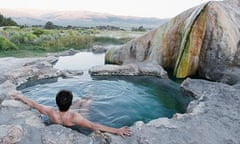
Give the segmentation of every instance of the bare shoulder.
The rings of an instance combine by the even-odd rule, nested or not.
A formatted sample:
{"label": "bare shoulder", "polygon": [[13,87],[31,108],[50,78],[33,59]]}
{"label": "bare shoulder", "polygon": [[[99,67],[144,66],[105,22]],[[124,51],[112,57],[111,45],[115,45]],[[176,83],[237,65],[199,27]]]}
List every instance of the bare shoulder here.
{"label": "bare shoulder", "polygon": [[54,114],[58,112],[55,110],[56,109],[50,106],[45,106],[44,104],[44,108],[43,112],[44,110],[47,115],[52,114]]}
{"label": "bare shoulder", "polygon": [[71,112],[72,117],[78,119],[82,119],[84,117],[82,115],[76,112]]}
{"label": "bare shoulder", "polygon": [[53,107],[49,106],[45,106],[46,109],[50,112],[57,112],[57,110]]}
{"label": "bare shoulder", "polygon": [[75,124],[80,122],[85,119],[82,115],[76,112],[71,112],[72,120]]}

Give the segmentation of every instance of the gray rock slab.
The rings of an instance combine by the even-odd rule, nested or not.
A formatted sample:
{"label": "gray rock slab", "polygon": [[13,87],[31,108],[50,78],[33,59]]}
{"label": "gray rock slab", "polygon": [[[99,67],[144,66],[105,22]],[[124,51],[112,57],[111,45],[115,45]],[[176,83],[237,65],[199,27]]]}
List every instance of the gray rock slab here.
{"label": "gray rock slab", "polygon": [[0,125],[0,130],[1,128],[0,135],[0,143],[3,144],[13,144],[21,141],[21,140],[23,136],[23,130],[21,126],[19,125]]}
{"label": "gray rock slab", "polygon": [[43,131],[41,135],[42,144],[88,144],[92,142],[92,140],[91,138],[76,131],[72,130],[69,128],[64,127],[59,125],[53,125],[46,127]]}
{"label": "gray rock slab", "polygon": [[167,78],[167,72],[159,65],[151,63],[136,63],[134,64],[114,65],[107,64],[109,65],[107,65],[95,66],[89,69],[89,73],[94,76],[98,76],[123,75],[133,75],[150,76],[156,76],[164,78]]}

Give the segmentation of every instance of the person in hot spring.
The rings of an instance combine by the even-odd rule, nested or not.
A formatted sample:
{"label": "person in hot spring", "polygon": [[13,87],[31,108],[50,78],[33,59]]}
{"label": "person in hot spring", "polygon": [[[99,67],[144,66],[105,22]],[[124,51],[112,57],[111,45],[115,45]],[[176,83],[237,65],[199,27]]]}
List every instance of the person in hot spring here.
{"label": "person in hot spring", "polygon": [[70,109],[82,104],[86,104],[87,102],[88,101],[82,102],[78,101],[72,104],[73,95],[71,91],[66,90],[62,90],[57,93],[56,98],[56,103],[59,109],[59,111],[56,110],[52,107],[43,105],[36,102],[22,95],[18,94],[13,94],[12,97],[17,100],[19,100],[25,103],[31,107],[36,109],[41,113],[47,115],[52,123],[64,125],[62,126],[79,126],[83,128],[87,128],[92,130],[95,131],[100,131],[107,132],[118,135],[123,136],[121,137],[129,136],[133,133],[131,131],[128,127],[116,128],[110,127],[103,125],[94,123],[88,120],[78,113],[70,110]]}

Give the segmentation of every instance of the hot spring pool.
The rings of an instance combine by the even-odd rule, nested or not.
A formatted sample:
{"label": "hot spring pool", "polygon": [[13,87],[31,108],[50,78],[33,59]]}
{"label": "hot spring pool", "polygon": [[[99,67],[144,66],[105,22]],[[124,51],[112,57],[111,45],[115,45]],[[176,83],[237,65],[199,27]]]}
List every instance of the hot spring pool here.
{"label": "hot spring pool", "polygon": [[88,70],[91,66],[98,65],[102,65],[104,62],[104,54],[98,54],[98,55],[88,52],[82,52],[72,56],[60,57],[59,61],[56,63],[55,67],[59,69],[79,69],[84,71],[84,75],[73,78],[65,79],[61,78],[43,81],[44,83],[37,82],[31,83],[27,83],[18,88],[27,96],[42,104],[48,105],[56,107],[55,100],[55,96],[58,91],[62,89],[71,90],[74,96],[74,100],[81,98],[91,98],[92,102],[90,103],[88,113],[86,116],[89,120],[110,126],[119,127],[127,125],[129,126],[138,121],[142,121],[146,122],[161,117],[166,117],[171,118],[176,113],[184,113],[187,104],[189,100],[181,94],[179,84],[168,79],[162,79],[154,77],[141,76],[133,76],[97,77],[92,77],[88,74]]}

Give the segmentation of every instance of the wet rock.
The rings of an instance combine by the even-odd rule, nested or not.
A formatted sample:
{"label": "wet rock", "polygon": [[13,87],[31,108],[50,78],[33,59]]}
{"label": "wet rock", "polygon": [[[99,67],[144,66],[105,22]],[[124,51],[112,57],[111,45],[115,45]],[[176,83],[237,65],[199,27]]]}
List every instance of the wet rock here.
{"label": "wet rock", "polygon": [[45,60],[51,64],[53,65],[58,61],[58,57],[52,56],[48,56],[48,58],[47,56]]}
{"label": "wet rock", "polygon": [[137,63],[140,75],[139,73],[139,75],[155,76],[159,76],[160,77],[165,78],[169,77],[167,75],[167,73],[160,65],[151,63]]}
{"label": "wet rock", "polygon": [[29,63],[37,60],[40,58],[17,58],[10,57],[6,58],[0,58],[0,60],[1,66],[0,64],[1,75],[4,75],[4,73],[12,71],[22,67],[23,66],[27,63]]}
{"label": "wet rock", "polygon": [[30,127],[41,128],[45,127],[45,123],[44,125],[42,118],[41,120],[40,114],[29,110],[27,110],[16,114],[14,118],[17,119],[24,119],[24,123],[27,125],[32,126]]}
{"label": "wet rock", "polygon": [[[55,57],[64,56],[69,56],[74,55],[79,52],[79,50],[71,49],[69,49],[69,50],[58,53],[53,54]],[[51,55],[52,55],[52,54],[48,54]]]}
{"label": "wet rock", "polygon": [[0,69],[1,67],[1,75],[7,80],[8,80],[14,84],[19,85],[27,81],[28,80],[34,80],[50,78],[55,77],[59,77],[61,73],[56,69],[53,68],[53,63],[55,63],[57,59],[58,58],[54,57],[50,56],[52,57],[38,58],[25,58],[21,59],[17,58],[1,58],[0,61],[3,65],[1,64]]}
{"label": "wet rock", "polygon": [[92,139],[94,144],[110,144],[112,140],[110,135],[109,135],[105,133],[103,133],[99,131],[96,131],[92,133],[91,136]]}
{"label": "wet rock", "polygon": [[136,123],[134,124],[137,129],[141,130],[144,124],[144,122],[142,121],[136,121],[138,122],[134,122]]}
{"label": "wet rock", "polygon": [[31,115],[28,117],[26,117],[25,123],[30,126],[32,127],[41,128],[45,127],[45,125],[39,116],[35,115]]}
{"label": "wet rock", "polygon": [[1,105],[3,106],[12,107],[20,108],[29,109],[30,107],[22,103],[22,102],[10,99],[11,100],[4,100]]}
{"label": "wet rock", "polygon": [[84,72],[80,70],[62,70],[61,73],[63,74],[61,74],[63,78],[74,78],[72,77],[83,75]]}
{"label": "wet rock", "polygon": [[1,104],[3,100],[7,97],[5,93],[0,92],[0,104]]}
{"label": "wet rock", "polygon": [[4,76],[0,75],[0,83],[2,83],[7,80]]}
{"label": "wet rock", "polygon": [[20,142],[24,134],[23,135],[23,130],[21,126],[19,125],[0,125],[0,130],[1,128],[0,135],[0,143],[3,144],[14,144]]}
{"label": "wet rock", "polygon": [[6,81],[0,84],[0,105],[4,99],[8,97],[9,94],[16,92],[15,88],[17,87],[14,85],[9,81]]}
{"label": "wet rock", "polygon": [[172,122],[171,124],[171,120],[167,118],[160,118],[153,120],[148,123],[147,122],[147,126],[160,127],[165,127],[170,129],[171,128],[177,128]]}
{"label": "wet rock", "polygon": [[94,45],[91,49],[92,52],[96,54],[99,53],[105,53],[107,50],[107,48],[103,46],[99,45]]}
{"label": "wet rock", "polygon": [[[7,96],[7,95],[4,91],[0,91],[0,103],[1,105],[3,101]],[[0,89],[1,89],[1,88],[0,87]]]}
{"label": "wet rock", "polygon": [[138,69],[137,69],[136,65],[119,65],[121,66],[117,65],[105,65],[103,66],[95,66],[89,69],[89,73],[92,75],[136,75],[138,73]]}
{"label": "wet rock", "polygon": [[33,59],[29,62],[25,62],[23,65],[23,66],[36,65],[38,65],[36,67],[40,68],[44,66],[52,67],[50,66],[54,64],[58,61],[58,58],[54,56],[47,56],[49,57],[45,57],[43,60],[43,58]]}
{"label": "wet rock", "polygon": [[76,131],[74,131],[69,128],[64,127],[59,125],[53,125],[46,127],[43,131],[41,135],[42,143],[43,144],[85,144],[92,143],[92,139],[91,138],[84,135]]}
{"label": "wet rock", "polygon": [[157,65],[150,63],[137,63],[135,64],[117,65],[110,65],[96,66],[89,69],[89,73],[92,75],[96,76],[97,75],[134,75],[151,76],[158,76],[164,78],[168,77],[167,76],[167,72],[159,65]]}

